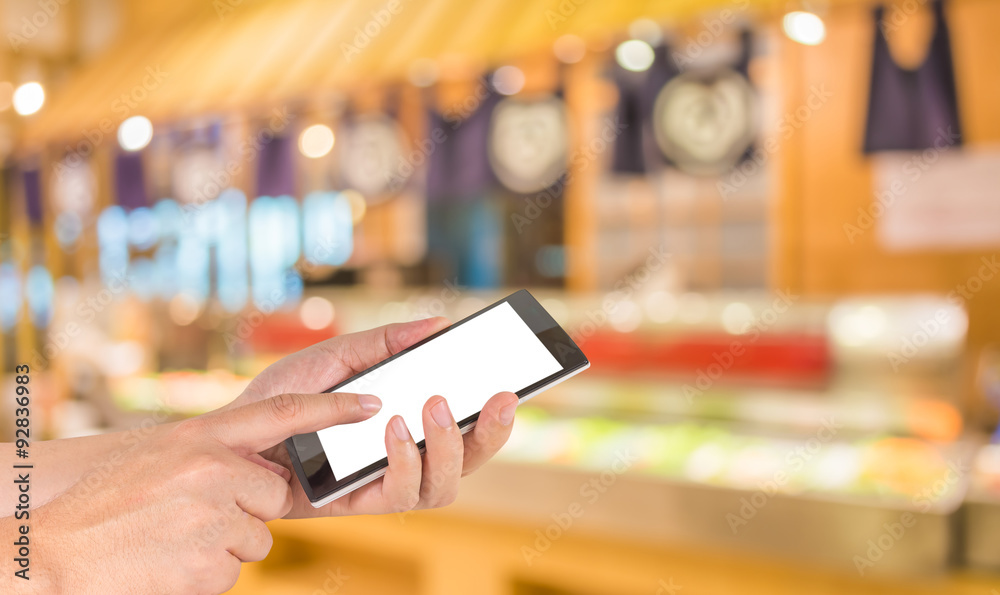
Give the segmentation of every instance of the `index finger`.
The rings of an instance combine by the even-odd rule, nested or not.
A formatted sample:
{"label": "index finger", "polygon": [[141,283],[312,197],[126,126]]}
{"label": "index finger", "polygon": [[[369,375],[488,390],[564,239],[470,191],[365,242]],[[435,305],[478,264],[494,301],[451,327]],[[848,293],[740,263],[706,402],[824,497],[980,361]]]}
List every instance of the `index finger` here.
{"label": "index finger", "polygon": [[244,454],[256,453],[276,445],[294,435],[313,432],[335,425],[359,422],[369,418],[381,409],[381,401],[373,395],[359,395],[351,393],[324,393],[320,394],[283,394],[231,410],[203,416],[203,423],[208,424],[208,431],[224,444]]}

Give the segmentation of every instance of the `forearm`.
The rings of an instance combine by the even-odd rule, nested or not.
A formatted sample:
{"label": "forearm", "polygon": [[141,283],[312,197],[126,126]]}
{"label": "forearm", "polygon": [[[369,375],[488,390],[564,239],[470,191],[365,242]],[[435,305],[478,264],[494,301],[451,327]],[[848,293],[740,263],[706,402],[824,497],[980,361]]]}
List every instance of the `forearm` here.
{"label": "forearm", "polygon": [[[32,506],[39,507],[48,502],[77,482],[108,456],[116,443],[116,434],[37,442],[30,446],[28,458],[17,458],[14,444],[0,444],[0,454],[4,462],[2,475],[4,479],[0,485],[0,501],[4,505],[3,515],[13,514],[6,509],[16,503],[19,495],[18,486],[14,481],[20,473],[30,472],[30,494]],[[30,465],[30,468],[15,468],[14,465]]]}
{"label": "forearm", "polygon": [[[12,466],[19,464],[31,464],[31,507],[40,507],[53,499],[81,480],[91,483],[99,481],[115,467],[127,451],[143,440],[173,424],[156,426],[142,426],[126,431],[85,437],[36,442],[31,444],[29,459],[17,458],[15,444],[0,444],[0,459],[3,463],[3,470],[0,474],[0,504],[15,503],[18,497],[18,486],[14,482],[20,470]],[[0,517],[12,514],[6,510],[0,510]]]}
{"label": "forearm", "polygon": [[[109,434],[31,443],[29,459],[17,458],[15,444],[0,444],[0,460],[4,469],[0,474],[4,478],[0,486],[0,540],[11,544],[16,554],[6,557],[0,582],[0,592],[26,594],[64,592],[64,577],[80,574],[70,568],[79,552],[72,551],[65,534],[68,514],[90,491],[99,489],[105,481],[113,481],[114,471],[123,464],[129,452],[144,441],[163,432],[175,424],[141,426],[131,430]],[[60,495],[76,484],[80,484],[72,494]],[[55,511],[54,506],[63,510],[61,518]],[[31,468],[15,468],[14,465],[31,465]]]}

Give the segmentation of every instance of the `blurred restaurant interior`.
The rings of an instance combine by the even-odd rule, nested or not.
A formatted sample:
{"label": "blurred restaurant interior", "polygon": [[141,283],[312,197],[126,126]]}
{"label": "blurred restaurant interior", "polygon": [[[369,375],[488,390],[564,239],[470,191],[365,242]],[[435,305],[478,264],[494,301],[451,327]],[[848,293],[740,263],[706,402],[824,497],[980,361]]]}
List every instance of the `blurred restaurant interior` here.
{"label": "blurred restaurant interior", "polygon": [[433,315],[459,319],[519,288],[529,288],[593,361],[591,370],[519,407],[512,440],[491,464],[463,480],[459,501],[446,509],[385,516],[272,522],[275,544],[267,561],[246,565],[233,593],[560,595],[703,593],[1000,593],[1000,265],[1000,35],[1000,2],[993,0],[340,0],[3,0],[0,16],[7,45],[0,47],[0,303],[4,421],[13,416],[13,366],[27,362],[34,368],[34,425],[41,438],[79,436],[203,413],[233,400],[253,376],[282,356],[337,334]]}

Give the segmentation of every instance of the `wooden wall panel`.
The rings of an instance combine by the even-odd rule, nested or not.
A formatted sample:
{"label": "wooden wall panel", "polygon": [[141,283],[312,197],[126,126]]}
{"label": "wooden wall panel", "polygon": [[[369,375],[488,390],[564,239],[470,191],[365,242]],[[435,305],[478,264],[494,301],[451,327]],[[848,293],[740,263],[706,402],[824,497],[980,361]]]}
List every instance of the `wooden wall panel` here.
{"label": "wooden wall panel", "polygon": [[[857,221],[858,209],[867,209],[873,204],[872,165],[860,152],[868,93],[873,28],[868,4],[840,5],[827,17],[827,39],[820,46],[808,47],[783,39],[778,52],[786,76],[785,113],[801,105],[812,87],[825,85],[834,96],[811,116],[799,132],[785,143],[783,181],[778,214],[781,240],[776,255],[776,287],[792,287],[814,296],[878,293],[926,292],[947,293],[977,273],[982,259],[1000,252],[1000,237],[995,250],[943,252],[932,251],[901,253],[888,252],[879,244],[875,228],[850,241],[842,226]],[[1000,47],[995,24],[1000,21],[1000,3],[987,0],[952,0],[947,7],[957,71],[961,115],[967,143],[975,145],[1000,145]],[[972,410],[983,424],[992,419],[974,389],[972,363],[982,345],[1000,341],[1000,277],[988,282],[967,304],[970,314],[970,365],[966,390]],[[920,35],[920,31],[907,32],[905,24],[898,35]]]}

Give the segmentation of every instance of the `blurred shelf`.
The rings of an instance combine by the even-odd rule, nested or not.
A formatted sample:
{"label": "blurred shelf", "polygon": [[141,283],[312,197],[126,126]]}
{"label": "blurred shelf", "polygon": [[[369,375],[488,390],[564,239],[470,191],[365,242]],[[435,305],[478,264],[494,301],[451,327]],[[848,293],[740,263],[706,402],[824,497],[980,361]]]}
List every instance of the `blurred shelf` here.
{"label": "blurred shelf", "polygon": [[905,528],[905,539],[895,539],[869,574],[887,576],[939,575],[948,569],[958,541],[953,515],[962,499],[953,497],[926,511],[901,503],[897,506],[869,498],[850,498],[831,495],[777,493],[766,487],[753,490],[671,481],[630,473],[619,475],[613,471],[577,470],[555,466],[494,463],[465,481],[457,509],[464,513],[546,528],[567,515],[573,502],[583,508],[573,527],[639,542],[664,545],[685,544],[764,553],[845,571],[854,570],[854,555],[865,556],[871,540],[879,540],[888,525],[897,526],[905,518],[910,526]]}

